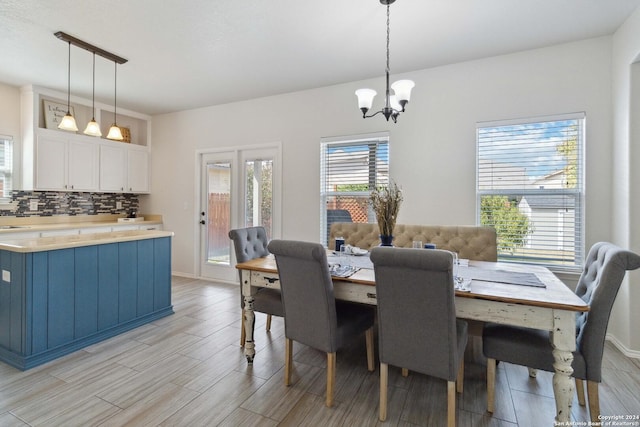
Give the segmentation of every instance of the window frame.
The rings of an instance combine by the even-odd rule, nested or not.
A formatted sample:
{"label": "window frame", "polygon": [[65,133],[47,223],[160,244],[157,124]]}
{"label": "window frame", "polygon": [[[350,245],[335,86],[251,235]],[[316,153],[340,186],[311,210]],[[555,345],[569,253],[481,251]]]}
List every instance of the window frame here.
{"label": "window frame", "polygon": [[[13,190],[13,185],[15,177],[14,156],[15,146],[15,142],[12,136],[0,134],[0,141],[3,145],[8,143],[10,150],[8,159],[5,152],[3,156],[4,160],[4,164],[0,162],[0,179],[2,182],[2,190],[0,193],[0,204],[9,204],[12,200],[11,194]],[[4,185],[8,182],[8,186]]]}
{"label": "window frame", "polygon": [[[330,198],[338,196],[344,196],[365,197],[368,199],[371,193],[374,189],[383,185],[388,185],[390,178],[390,139],[389,132],[376,132],[378,133],[333,137],[325,137],[321,138],[320,149],[320,242],[327,246],[328,232],[327,208]],[[371,168],[371,159],[370,157],[367,166],[369,170],[368,181],[369,186],[367,191],[327,191],[328,167],[327,163],[328,157],[328,152],[330,148],[344,147],[355,147],[365,145],[365,144],[376,145],[376,155],[373,160],[375,167]],[[385,145],[386,159],[381,160],[377,149],[380,144]],[[373,215],[375,215],[369,206],[368,208],[367,218],[369,223]],[[381,163],[386,166],[386,172],[381,172],[380,165]],[[372,177],[372,171],[375,171]]]}
{"label": "window frame", "polygon": [[[585,253],[585,158],[586,136],[586,114],[582,112],[573,113],[486,122],[477,122],[476,127],[476,223],[482,226],[482,196],[501,195],[516,199],[526,199],[526,196],[538,197],[543,196],[549,196],[565,200],[569,198],[574,200],[573,204],[567,205],[573,208],[573,220],[574,232],[572,236],[574,254],[572,263],[539,256],[508,256],[499,252],[498,261],[525,263],[542,265],[556,271],[578,272],[582,269]],[[547,122],[577,121],[578,127],[576,131],[577,140],[576,167],[576,188],[526,188],[522,187],[481,189],[481,161],[483,157],[481,150],[481,129],[534,125],[543,125]],[[541,243],[553,242],[553,238],[540,239]],[[523,156],[521,160],[527,160],[527,156]],[[551,161],[545,164],[552,165]],[[505,186],[509,186],[508,182]]]}

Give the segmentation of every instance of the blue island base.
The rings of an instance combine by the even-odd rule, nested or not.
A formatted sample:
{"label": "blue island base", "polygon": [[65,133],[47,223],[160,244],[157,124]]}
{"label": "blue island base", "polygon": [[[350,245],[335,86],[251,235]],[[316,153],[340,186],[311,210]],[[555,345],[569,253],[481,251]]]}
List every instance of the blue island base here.
{"label": "blue island base", "polygon": [[174,314],[171,298],[171,237],[161,237],[37,252],[16,252],[0,249],[0,268],[3,272],[0,284],[0,360],[21,370],[29,369],[166,316]]}

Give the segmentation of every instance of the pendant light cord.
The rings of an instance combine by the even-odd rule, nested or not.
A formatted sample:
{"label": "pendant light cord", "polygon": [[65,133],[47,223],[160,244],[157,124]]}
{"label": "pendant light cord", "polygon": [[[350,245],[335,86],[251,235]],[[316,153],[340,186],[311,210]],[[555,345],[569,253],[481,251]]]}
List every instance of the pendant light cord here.
{"label": "pendant light cord", "polygon": [[114,61],[114,125],[116,124],[117,120],[117,62]]}
{"label": "pendant light cord", "polygon": [[95,51],[93,54],[93,79],[92,98],[92,111],[93,121],[95,121]]}
{"label": "pendant light cord", "polygon": [[71,42],[68,42],[68,108],[67,115],[70,115],[70,60]]}

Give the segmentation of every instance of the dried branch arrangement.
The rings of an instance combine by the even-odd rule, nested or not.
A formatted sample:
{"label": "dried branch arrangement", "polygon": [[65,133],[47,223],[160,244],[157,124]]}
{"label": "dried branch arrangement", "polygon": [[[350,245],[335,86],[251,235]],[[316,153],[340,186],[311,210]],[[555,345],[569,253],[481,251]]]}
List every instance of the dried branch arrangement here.
{"label": "dried branch arrangement", "polygon": [[389,185],[377,188],[371,194],[370,201],[376,216],[379,227],[380,235],[387,236],[392,236],[400,206],[403,200],[403,196],[401,190],[394,181],[390,181]]}

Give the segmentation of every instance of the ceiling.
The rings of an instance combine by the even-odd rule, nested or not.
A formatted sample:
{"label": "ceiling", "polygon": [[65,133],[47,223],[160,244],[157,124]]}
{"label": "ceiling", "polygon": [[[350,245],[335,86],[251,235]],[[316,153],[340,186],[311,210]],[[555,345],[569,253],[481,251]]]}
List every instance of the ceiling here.
{"label": "ceiling", "polygon": [[[0,0],[0,81],[15,86],[34,84],[67,92],[67,45],[52,34],[62,31],[127,59],[128,63],[118,66],[118,106],[143,113],[159,114],[384,76],[385,65],[386,8],[376,0],[162,0]],[[640,4],[640,0],[398,0],[391,7],[391,70],[393,74],[612,34]],[[72,46],[71,57],[71,91],[73,95],[91,99],[92,54]],[[114,63],[96,57],[96,100],[113,104]]]}

